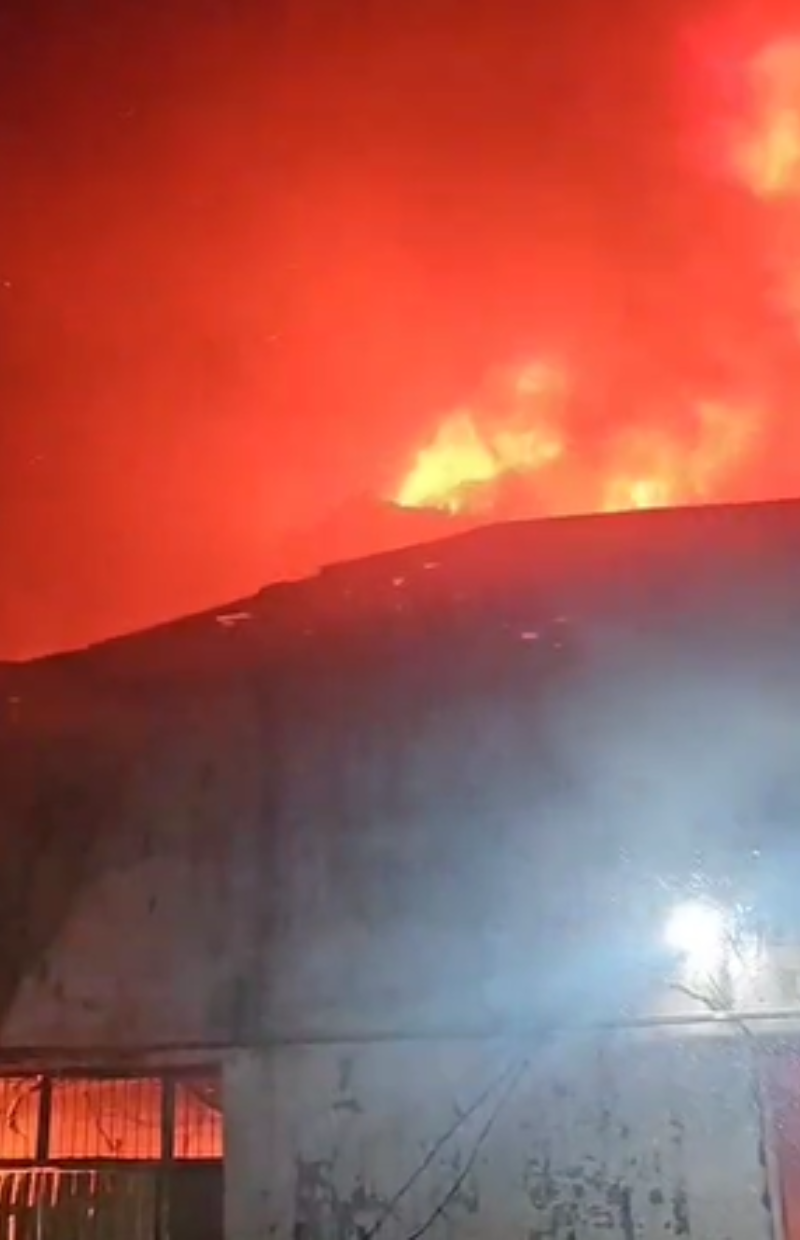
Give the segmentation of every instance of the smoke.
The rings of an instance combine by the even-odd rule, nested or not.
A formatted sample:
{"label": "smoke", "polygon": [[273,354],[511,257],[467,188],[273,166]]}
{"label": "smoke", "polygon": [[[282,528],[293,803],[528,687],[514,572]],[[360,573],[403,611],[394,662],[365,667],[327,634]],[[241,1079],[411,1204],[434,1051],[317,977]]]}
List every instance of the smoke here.
{"label": "smoke", "polygon": [[[797,377],[796,327],[774,285],[794,235],[785,206],[766,205],[705,157],[708,115],[725,134],[733,105],[702,95],[710,46],[743,65],[751,45],[735,46],[722,23],[686,42],[698,23],[690,7],[632,3],[623,21],[600,6],[540,14],[517,0],[426,3],[424,19],[401,6],[377,5],[363,22],[332,5],[175,5],[147,20],[129,5],[89,6],[79,19],[44,0],[10,16],[0,46],[4,125],[0,324],[0,496],[5,575],[0,651],[21,654],[98,637],[258,588],[285,560],[281,545],[295,527],[319,529],[318,559],[327,560],[325,515],[356,494],[386,495],[443,413],[479,388],[485,374],[520,357],[562,355],[582,378],[581,453],[590,458],[619,428],[655,418],[681,431],[686,392],[765,409],[767,431],[738,492],[752,498],[797,489],[792,397]],[[373,550],[367,518],[353,550]],[[761,12],[759,37],[778,21]]]}

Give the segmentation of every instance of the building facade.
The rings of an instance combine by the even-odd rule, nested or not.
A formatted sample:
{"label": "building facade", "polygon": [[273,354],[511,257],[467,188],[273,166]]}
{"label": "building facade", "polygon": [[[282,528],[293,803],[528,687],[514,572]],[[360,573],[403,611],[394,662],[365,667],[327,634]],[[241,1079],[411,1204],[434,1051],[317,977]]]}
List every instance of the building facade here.
{"label": "building facade", "polygon": [[[67,657],[0,670],[4,706],[0,781],[0,1010],[8,1101],[0,1144],[7,1182],[26,1202],[3,1215],[22,1230],[59,1182],[55,1227],[100,1208],[69,1185],[101,1184],[110,1233],[183,1235],[222,1222],[220,1177],[224,1146],[226,1234],[235,1239],[498,1234],[567,1238],[593,1235],[800,1236],[792,1220],[795,1011],[799,1010],[793,912],[799,725],[800,505],[767,505],[500,527],[334,569],[213,613]],[[713,943],[695,917],[686,944],[667,941],[672,918],[694,908],[717,918]]]}

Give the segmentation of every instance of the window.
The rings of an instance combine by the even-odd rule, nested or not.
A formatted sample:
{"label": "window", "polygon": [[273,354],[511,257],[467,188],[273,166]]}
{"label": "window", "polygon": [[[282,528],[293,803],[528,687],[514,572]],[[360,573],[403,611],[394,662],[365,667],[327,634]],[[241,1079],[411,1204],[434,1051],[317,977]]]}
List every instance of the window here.
{"label": "window", "polygon": [[23,1162],[33,1161],[37,1156],[37,1144],[42,1085],[42,1077],[0,1077],[0,1161]]}
{"label": "window", "polygon": [[49,1127],[46,1157],[50,1160],[141,1160],[158,1161],[162,1156],[164,1089],[160,1079],[77,1079],[54,1079],[51,1084]]}
{"label": "window", "polygon": [[103,1234],[113,1240],[140,1240],[143,1236],[180,1240],[223,1240],[223,1130],[219,1073],[198,1071],[141,1076],[72,1074],[0,1077],[0,1236],[37,1236],[39,1240],[63,1240],[64,1234]]}
{"label": "window", "polygon": [[0,1164],[128,1161],[132,1162],[221,1160],[223,1151],[221,1093],[218,1076],[213,1072],[155,1075],[150,1077],[73,1075],[17,1077],[0,1077]]}
{"label": "window", "polygon": [[173,1157],[180,1160],[222,1158],[223,1143],[221,1093],[218,1081],[210,1077],[179,1080],[175,1083]]}

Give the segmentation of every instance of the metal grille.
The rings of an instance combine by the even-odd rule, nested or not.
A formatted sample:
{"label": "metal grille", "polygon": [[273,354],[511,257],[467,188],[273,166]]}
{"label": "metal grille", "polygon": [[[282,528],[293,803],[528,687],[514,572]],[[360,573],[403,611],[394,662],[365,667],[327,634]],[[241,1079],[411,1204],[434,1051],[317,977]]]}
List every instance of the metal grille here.
{"label": "metal grille", "polygon": [[223,1121],[220,1092],[217,1081],[212,1078],[201,1080],[177,1081],[175,1094],[174,1157],[178,1159],[221,1159],[223,1155]]}
{"label": "metal grille", "polygon": [[0,1240],[131,1240],[152,1240],[159,1232],[160,1201],[157,1172],[143,1169],[87,1170],[30,1169],[0,1172]]}
{"label": "metal grille", "polygon": [[48,1157],[54,1160],[89,1159],[158,1160],[162,1153],[163,1086],[159,1079],[124,1079],[92,1080],[69,1079],[53,1081],[52,1092]]}
{"label": "metal grille", "polygon": [[0,1240],[155,1240],[222,1240],[222,1174],[223,1128],[219,1075],[199,1072],[142,1077],[70,1075],[0,1078]]}
{"label": "metal grille", "polygon": [[7,1166],[85,1163],[100,1165],[110,1162],[157,1163],[169,1160],[220,1161],[223,1155],[223,1121],[219,1077],[212,1072],[138,1078],[73,1076],[0,1077],[0,1164]]}
{"label": "metal grille", "polygon": [[32,1161],[36,1158],[40,1108],[41,1077],[20,1078],[0,1077],[0,1161],[13,1162]]}

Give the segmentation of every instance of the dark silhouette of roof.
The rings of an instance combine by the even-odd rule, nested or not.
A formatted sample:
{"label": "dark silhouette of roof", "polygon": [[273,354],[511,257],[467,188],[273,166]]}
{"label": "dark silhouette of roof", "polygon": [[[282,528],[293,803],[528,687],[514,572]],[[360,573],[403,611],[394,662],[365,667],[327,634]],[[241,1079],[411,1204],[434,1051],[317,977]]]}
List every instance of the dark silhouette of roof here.
{"label": "dark silhouette of roof", "polygon": [[255,667],[280,670],[320,643],[364,640],[384,634],[388,625],[398,634],[412,632],[414,614],[454,616],[460,608],[490,612],[507,604],[547,597],[588,607],[616,598],[615,607],[640,606],[648,610],[668,581],[684,583],[687,591],[729,578],[773,582],[785,572],[794,574],[800,553],[800,499],[771,502],[526,521],[485,526],[426,543],[330,566],[303,580],[269,585],[253,596],[233,600],[212,609],[88,647],[23,663],[0,663],[0,690],[7,706],[23,691],[81,692],[103,685],[118,692],[180,681],[183,677],[210,678]]}

